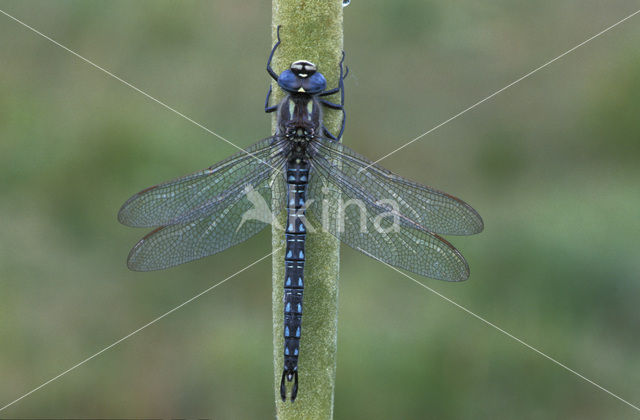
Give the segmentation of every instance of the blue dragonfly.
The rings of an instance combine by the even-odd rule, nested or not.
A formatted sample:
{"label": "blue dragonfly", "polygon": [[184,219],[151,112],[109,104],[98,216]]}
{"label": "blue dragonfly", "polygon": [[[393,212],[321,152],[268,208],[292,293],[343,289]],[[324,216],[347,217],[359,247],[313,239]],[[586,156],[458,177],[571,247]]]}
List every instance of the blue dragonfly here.
{"label": "blue dragonfly", "polygon": [[[411,181],[382,168],[340,143],[344,128],[344,86],[343,55],[338,86],[328,90],[326,79],[313,63],[305,60],[297,61],[279,75],[271,68],[271,61],[281,41],[278,27],[278,39],[268,58],[267,71],[286,95],[277,105],[269,105],[270,88],[265,103],[265,112],[277,112],[277,128],[275,134],[204,170],[142,190],[125,202],[118,214],[119,221],[127,226],[156,228],[135,245],[128,257],[128,268],[139,271],[160,270],[215,254],[246,240],[263,230],[284,211],[286,245],[284,262],[284,359],[281,383],[281,398],[287,400],[287,383],[293,382],[289,400],[295,401],[298,391],[298,362],[301,337],[306,235],[315,226],[331,233],[347,245],[388,264],[424,276],[447,281],[463,281],[469,277],[469,266],[457,249],[439,235],[470,235],[483,231],[483,220],[472,207],[452,195]],[[324,126],[322,117],[324,108],[343,112],[342,128],[336,136]],[[340,103],[329,102],[325,97],[339,93]]]}

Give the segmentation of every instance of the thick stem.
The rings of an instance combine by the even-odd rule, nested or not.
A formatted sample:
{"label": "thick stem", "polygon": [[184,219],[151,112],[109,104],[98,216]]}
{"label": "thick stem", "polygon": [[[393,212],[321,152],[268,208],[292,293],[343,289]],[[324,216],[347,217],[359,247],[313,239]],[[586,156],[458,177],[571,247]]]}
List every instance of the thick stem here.
{"label": "thick stem", "polygon": [[[285,239],[283,231],[274,227],[272,231],[273,261],[273,297],[274,385],[277,417],[282,420],[295,419],[331,419],[333,414],[333,402],[336,366],[339,253],[339,240],[327,233],[319,232],[307,235],[306,250],[304,308],[299,364],[299,391],[295,402],[282,402],[280,395],[280,383],[283,365],[283,299]],[[343,49],[342,0],[272,0],[272,37],[275,44],[277,26],[281,25],[280,35],[282,42],[273,59],[273,69],[279,74],[294,61],[303,59],[315,63],[319,71],[325,75],[329,87],[337,86],[339,75],[339,64]],[[333,133],[339,133],[342,114],[336,111],[325,111],[324,116],[325,125]],[[272,104],[282,99],[283,95],[277,84],[273,83]],[[284,217],[278,225],[284,226]],[[335,102],[338,97],[328,97]],[[275,118],[272,126],[275,131]],[[279,206],[283,203],[273,203]]]}

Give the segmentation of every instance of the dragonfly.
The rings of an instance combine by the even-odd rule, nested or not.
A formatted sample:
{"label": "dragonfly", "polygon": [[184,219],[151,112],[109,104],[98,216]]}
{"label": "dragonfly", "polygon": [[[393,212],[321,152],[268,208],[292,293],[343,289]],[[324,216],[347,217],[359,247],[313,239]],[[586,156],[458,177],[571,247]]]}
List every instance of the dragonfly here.
{"label": "dragonfly", "polygon": [[[459,251],[439,235],[470,235],[483,231],[483,219],[471,206],[454,196],[409,180],[380,167],[340,142],[345,127],[344,80],[349,70],[343,71],[344,53],[340,62],[340,75],[336,88],[328,89],[325,77],[311,61],[301,60],[293,62],[289,68],[278,74],[270,66],[281,40],[278,26],[277,39],[267,60],[267,71],[286,95],[278,104],[270,105],[271,87],[266,96],[265,113],[278,113],[275,134],[208,168],[143,190],[129,198],[120,209],[117,219],[126,226],[156,228],[134,245],[126,262],[130,269],[140,271],[160,270],[215,254],[250,238],[278,219],[284,220],[285,252],[284,263],[284,332],[283,369],[280,390],[282,400],[286,402],[287,388],[291,385],[290,401],[295,401],[298,391],[298,364],[302,326],[306,236],[319,226],[347,245],[389,265],[427,277],[448,281],[463,281],[469,277],[469,266]],[[323,114],[328,108],[342,113],[342,126],[336,136],[323,125]],[[329,95],[339,95],[339,103],[326,100]]]}

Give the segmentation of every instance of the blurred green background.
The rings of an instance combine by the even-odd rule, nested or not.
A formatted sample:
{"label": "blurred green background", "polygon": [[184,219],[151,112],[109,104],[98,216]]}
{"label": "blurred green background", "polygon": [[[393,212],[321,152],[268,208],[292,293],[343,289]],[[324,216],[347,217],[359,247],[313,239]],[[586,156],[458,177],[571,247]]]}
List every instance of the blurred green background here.
{"label": "blurred green background", "polygon": [[[640,276],[640,117],[640,19],[639,15],[382,162],[390,170],[464,198],[483,214],[486,232],[471,238],[450,238],[469,260],[472,273],[468,282],[454,285],[421,278],[426,284],[633,403],[640,404]],[[146,232],[118,225],[115,212],[132,193],[154,184],[207,166],[233,153],[235,149],[0,14],[0,407],[6,404],[271,251],[269,232],[216,256],[162,272],[128,272],[124,261],[131,246]],[[538,419],[637,418],[638,412],[373,260],[345,247],[342,252],[338,360],[335,418]],[[344,143],[375,160],[635,11],[639,3],[629,0],[492,1],[356,0],[345,11],[345,47],[351,74],[347,82],[348,123]],[[158,417],[273,418],[270,259],[263,262],[0,413],[0,417]],[[0,8],[243,147],[270,134],[270,118],[262,112],[269,79],[263,67],[270,47],[270,2],[221,0],[208,2],[130,1],[0,1]]]}

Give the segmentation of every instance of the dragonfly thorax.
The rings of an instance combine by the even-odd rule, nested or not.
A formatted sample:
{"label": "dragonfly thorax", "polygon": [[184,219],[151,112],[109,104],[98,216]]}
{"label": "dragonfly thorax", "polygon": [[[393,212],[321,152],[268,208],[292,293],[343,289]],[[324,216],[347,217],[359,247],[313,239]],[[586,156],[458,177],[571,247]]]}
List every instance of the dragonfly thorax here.
{"label": "dragonfly thorax", "polygon": [[307,94],[291,94],[284,98],[279,107],[278,118],[278,134],[285,137],[290,140],[297,142],[305,141],[306,143],[321,134],[322,118],[321,107],[315,96]]}

